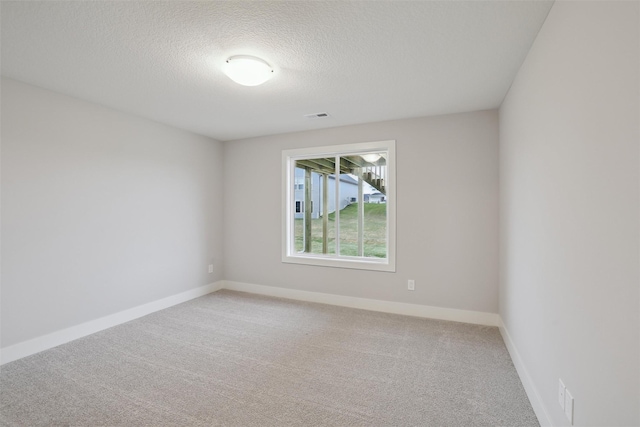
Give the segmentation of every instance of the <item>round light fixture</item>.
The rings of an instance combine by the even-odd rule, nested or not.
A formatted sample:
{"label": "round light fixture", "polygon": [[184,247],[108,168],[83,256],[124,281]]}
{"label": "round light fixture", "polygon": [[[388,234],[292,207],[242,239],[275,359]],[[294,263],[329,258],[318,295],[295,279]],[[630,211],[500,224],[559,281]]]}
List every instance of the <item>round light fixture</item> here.
{"label": "round light fixture", "polygon": [[378,161],[381,157],[381,155],[376,153],[367,153],[360,156],[364,159],[364,160],[370,163],[374,163]]}
{"label": "round light fixture", "polygon": [[224,69],[225,74],[234,81],[239,84],[247,86],[256,86],[262,84],[272,77],[273,73],[273,70],[267,62],[259,58],[245,55],[238,56],[234,56],[227,59]]}

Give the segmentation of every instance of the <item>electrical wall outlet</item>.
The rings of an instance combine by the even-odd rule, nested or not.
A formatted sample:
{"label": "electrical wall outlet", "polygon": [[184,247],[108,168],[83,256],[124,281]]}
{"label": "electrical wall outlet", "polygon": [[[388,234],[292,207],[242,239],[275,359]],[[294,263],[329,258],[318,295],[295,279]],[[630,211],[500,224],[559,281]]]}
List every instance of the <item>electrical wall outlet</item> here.
{"label": "electrical wall outlet", "polygon": [[408,290],[412,290],[411,291],[415,290],[415,280],[408,280]]}
{"label": "electrical wall outlet", "polygon": [[214,268],[213,264],[209,264],[208,269],[208,273],[213,273],[213,268]]}
{"label": "electrical wall outlet", "polygon": [[558,395],[558,401],[562,409],[566,408],[565,407],[565,394],[566,388],[562,380],[560,378],[559,382]]}
{"label": "electrical wall outlet", "polygon": [[565,390],[565,398],[564,409],[565,415],[570,422],[571,425],[573,425],[573,417],[574,399],[569,390]]}

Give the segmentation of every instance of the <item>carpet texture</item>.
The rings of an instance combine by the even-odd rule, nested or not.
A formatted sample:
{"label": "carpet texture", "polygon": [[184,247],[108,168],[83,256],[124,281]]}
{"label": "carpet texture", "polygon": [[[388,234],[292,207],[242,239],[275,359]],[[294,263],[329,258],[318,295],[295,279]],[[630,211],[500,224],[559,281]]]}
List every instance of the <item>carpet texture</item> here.
{"label": "carpet texture", "polygon": [[497,328],[417,318],[273,298],[223,290],[2,366],[0,373],[0,425],[143,426],[216,426],[535,426],[539,425]]}

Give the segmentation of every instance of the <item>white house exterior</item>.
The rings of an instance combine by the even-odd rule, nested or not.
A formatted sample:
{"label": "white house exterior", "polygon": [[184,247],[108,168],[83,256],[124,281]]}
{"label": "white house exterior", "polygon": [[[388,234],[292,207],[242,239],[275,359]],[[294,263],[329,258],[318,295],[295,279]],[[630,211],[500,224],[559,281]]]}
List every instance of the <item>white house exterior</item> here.
{"label": "white house exterior", "polygon": [[365,198],[365,202],[372,203],[386,203],[386,196],[383,194],[379,192],[373,192],[375,193],[369,195]]}
{"label": "white house exterior", "polygon": [[[351,176],[341,173],[339,187],[339,209],[341,210],[350,204],[357,202],[358,192],[358,181]],[[311,187],[312,219],[320,218],[323,211],[322,200],[323,188],[323,182],[322,175],[314,172],[311,172]],[[304,209],[305,191],[304,187],[305,177],[305,170],[296,167],[294,188],[295,192],[295,218],[303,218],[304,214]],[[331,213],[335,211],[335,175],[329,175],[328,180],[328,212]]]}

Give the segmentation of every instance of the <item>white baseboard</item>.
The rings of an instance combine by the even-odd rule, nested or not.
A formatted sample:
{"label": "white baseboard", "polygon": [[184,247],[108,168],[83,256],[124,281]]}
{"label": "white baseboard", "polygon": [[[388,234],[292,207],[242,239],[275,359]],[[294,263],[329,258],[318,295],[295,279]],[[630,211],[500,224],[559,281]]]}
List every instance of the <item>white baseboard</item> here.
{"label": "white baseboard", "polygon": [[0,365],[58,346],[71,341],[158,311],[216,291],[223,287],[223,280],[212,283],[158,300],[74,326],[9,346],[0,350]]}
{"label": "white baseboard", "polygon": [[498,314],[421,305],[397,302],[377,300],[298,290],[245,283],[230,281],[224,281],[223,287],[226,289],[284,298],[312,302],[362,309],[381,312],[452,321],[492,326],[498,326]]}
{"label": "white baseboard", "polygon": [[523,360],[513,342],[500,316],[498,314],[499,328],[500,332],[526,392],[530,402],[541,426],[545,427],[553,425],[540,396],[526,367]]}
{"label": "white baseboard", "polygon": [[499,326],[499,318],[497,314],[420,305],[345,296],[236,282],[223,280],[129,309],[42,336],[22,342],[0,349],[0,365],[58,346],[71,341],[161,310],[224,288],[232,290],[305,301],[390,313],[484,325],[489,326]]}

